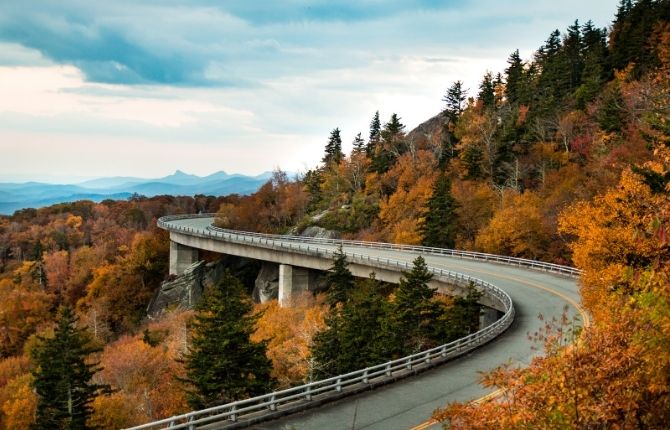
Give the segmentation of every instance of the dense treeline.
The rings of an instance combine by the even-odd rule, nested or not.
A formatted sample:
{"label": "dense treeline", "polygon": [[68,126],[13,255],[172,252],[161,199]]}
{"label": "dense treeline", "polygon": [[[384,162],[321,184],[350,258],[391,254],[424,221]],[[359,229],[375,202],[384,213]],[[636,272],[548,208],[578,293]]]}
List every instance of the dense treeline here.
{"label": "dense treeline", "polygon": [[467,297],[454,299],[438,295],[434,289],[428,286],[432,276],[422,256],[418,256],[411,271],[404,273],[397,287],[385,285],[374,278],[356,281],[348,270],[345,256],[339,252],[329,275],[328,301],[331,307],[325,318],[326,327],[314,337],[312,348],[314,363],[311,377],[320,378],[343,374],[405,356],[463,337],[479,329],[480,307],[477,301],[480,297],[473,287]]}

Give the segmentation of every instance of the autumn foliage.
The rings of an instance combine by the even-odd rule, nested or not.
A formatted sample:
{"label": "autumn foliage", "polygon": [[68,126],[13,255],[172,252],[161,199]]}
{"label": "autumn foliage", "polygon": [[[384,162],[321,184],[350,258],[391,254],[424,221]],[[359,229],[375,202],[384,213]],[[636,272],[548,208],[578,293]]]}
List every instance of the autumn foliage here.
{"label": "autumn foliage", "polygon": [[583,271],[580,282],[584,306],[592,317],[593,325],[569,335],[565,324],[545,340],[546,356],[534,360],[528,368],[501,368],[484,377],[484,385],[502,389],[502,395],[496,400],[482,404],[453,404],[435,413],[435,417],[455,429],[578,428],[619,428],[623,429],[666,428],[670,418],[670,248],[670,225],[670,154],[667,122],[656,115],[670,105],[670,75],[662,73],[651,78],[656,85],[643,125],[647,139],[654,147],[654,157],[649,161],[623,172],[618,183],[590,202],[579,202],[566,209],[559,220],[559,231],[575,239],[570,245],[575,264]]}

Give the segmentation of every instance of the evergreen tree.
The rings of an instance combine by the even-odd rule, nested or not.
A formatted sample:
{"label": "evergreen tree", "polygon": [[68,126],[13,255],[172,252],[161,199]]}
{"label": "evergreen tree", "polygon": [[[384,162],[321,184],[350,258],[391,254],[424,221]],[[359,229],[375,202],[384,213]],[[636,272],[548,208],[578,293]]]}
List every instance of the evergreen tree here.
{"label": "evergreen tree", "polygon": [[397,158],[407,150],[404,138],[405,125],[401,123],[400,118],[396,113],[393,113],[389,121],[384,126],[380,133],[381,139],[380,143],[376,147],[372,159],[371,170],[380,173],[386,172],[393,164]]}
{"label": "evergreen tree", "polygon": [[473,282],[468,287],[466,297],[455,297],[453,305],[447,308],[437,320],[435,327],[440,343],[446,343],[463,337],[475,332],[479,329],[479,319],[481,311],[481,306],[479,302],[481,294],[475,287]]}
{"label": "evergreen tree", "polygon": [[478,303],[482,295],[476,288],[472,281],[468,287],[468,291],[465,297],[456,297],[450,314],[453,323],[446,325],[453,331],[450,335],[451,339],[456,339],[475,332],[479,329],[479,319],[482,306]]}
{"label": "evergreen tree", "polygon": [[577,20],[567,29],[567,33],[563,41],[562,50],[563,61],[565,62],[564,68],[566,73],[564,80],[568,87],[562,88],[564,96],[574,91],[581,83],[584,68],[583,51],[583,42],[581,28],[578,21]]}
{"label": "evergreen tree", "polygon": [[361,137],[362,133],[359,132],[354,139],[353,144],[353,148],[352,153],[363,153],[365,150],[365,140]]}
{"label": "evergreen tree", "polygon": [[87,362],[87,357],[91,354],[102,350],[93,346],[91,337],[86,329],[77,327],[78,318],[68,306],[60,309],[53,338],[38,338],[40,343],[30,354],[35,365],[33,386],[37,395],[36,421],[33,428],[37,430],[66,429],[88,429],[87,421],[92,413],[91,402],[101,393],[110,390],[107,386],[91,383],[92,376],[99,370],[98,363]]}
{"label": "evergreen tree", "polygon": [[303,178],[303,182],[308,193],[310,198],[309,205],[309,210],[313,210],[318,207],[322,200],[322,196],[321,185],[323,182],[323,176],[321,170],[308,170]]}
{"label": "evergreen tree", "polygon": [[375,154],[375,150],[377,146],[381,139],[381,124],[380,120],[379,111],[376,111],[374,116],[370,124],[369,137],[368,143],[366,147],[366,152],[367,156],[371,158]]}
{"label": "evergreen tree", "polygon": [[445,103],[445,108],[443,112],[448,121],[454,124],[457,122],[465,106],[464,105],[467,95],[467,89],[464,89],[461,81],[456,81],[449,88],[443,99]]}
{"label": "evergreen tree", "polygon": [[611,71],[607,59],[606,30],[593,27],[593,22],[589,20],[582,28],[582,55],[584,63],[581,80],[581,84],[575,92],[575,97],[577,105],[580,109],[585,109],[588,103],[594,100],[605,81],[611,77]]}
{"label": "evergreen tree", "polygon": [[424,246],[448,248],[452,248],[455,246],[456,224],[456,217],[454,212],[457,206],[455,199],[451,196],[451,183],[446,174],[441,173],[438,177],[433,187],[432,195],[428,201],[424,213],[424,219],[420,229],[422,237],[422,243]]}
{"label": "evergreen tree", "polygon": [[454,132],[457,122],[463,111],[466,98],[467,90],[463,88],[461,81],[455,81],[447,91],[443,100],[446,104],[442,114],[445,120],[443,124],[441,143],[442,147],[440,159],[438,160],[441,168],[445,168],[449,160],[456,156],[456,146],[458,142]]}
{"label": "evergreen tree", "polygon": [[506,77],[505,97],[510,104],[523,103],[524,67],[518,49],[510,55],[508,61],[509,67],[505,69]]}
{"label": "evergreen tree", "polygon": [[382,138],[387,141],[398,139],[404,137],[405,125],[401,123],[400,118],[396,113],[392,113],[390,120],[384,125],[384,129],[380,133]]}
{"label": "evergreen tree", "polygon": [[322,160],[327,166],[332,163],[337,164],[345,157],[342,151],[342,142],[339,128],[334,128],[331,132],[328,142],[325,148],[325,154]]}
{"label": "evergreen tree", "polygon": [[434,330],[433,323],[440,313],[439,305],[432,300],[436,291],[428,286],[433,274],[428,270],[424,258],[420,256],[414,260],[414,266],[410,272],[404,272],[396,292],[391,317],[391,325],[393,337],[390,341],[393,348],[398,356],[417,352],[429,345],[434,338]]}
{"label": "evergreen tree", "polygon": [[381,363],[389,359],[388,342],[388,304],[385,298],[380,292],[380,284],[373,278],[357,282],[356,290],[352,292],[351,300],[343,306],[341,314],[344,322],[340,335],[340,344],[342,348],[340,372],[345,373]]}
{"label": "evergreen tree", "polygon": [[261,315],[250,315],[252,308],[252,301],[245,292],[241,282],[226,271],[220,283],[206,292],[201,301],[196,307],[196,314],[194,318],[191,344],[184,360],[187,377],[181,381],[185,383],[189,405],[193,408],[199,409],[263,394],[272,389],[274,382],[270,375],[272,368],[271,362],[266,356],[266,342],[253,343],[249,338],[254,331],[256,322]]}
{"label": "evergreen tree", "polygon": [[493,76],[491,72],[487,71],[479,87],[478,99],[480,100],[484,108],[490,109],[495,108],[496,104],[495,96],[495,84]]}
{"label": "evergreen tree", "polygon": [[610,132],[620,132],[625,124],[625,104],[619,83],[614,81],[604,91],[600,109],[597,113],[597,117],[600,127],[604,130]]}
{"label": "evergreen tree", "polygon": [[345,303],[349,298],[351,293],[354,288],[354,278],[348,267],[348,262],[341,246],[335,254],[335,258],[327,276],[327,282],[329,287],[327,300],[331,307],[335,307],[339,303]]}
{"label": "evergreen tree", "polygon": [[471,180],[476,180],[483,177],[482,163],[483,159],[483,154],[481,148],[475,144],[471,144],[466,147],[461,156],[461,160],[465,168],[466,174],[464,179]]}
{"label": "evergreen tree", "polygon": [[331,309],[326,321],[327,325],[326,329],[316,335],[313,343],[312,354],[317,364],[317,377],[326,377],[349,372],[384,362],[389,359],[387,323],[388,317],[388,303],[380,292],[380,287],[377,281],[372,278],[358,283],[356,290],[352,292],[350,300],[343,304],[341,308]]}
{"label": "evergreen tree", "polygon": [[316,364],[313,375],[309,375],[310,379],[321,379],[340,374],[342,362],[340,358],[343,351],[340,341],[344,323],[344,319],[338,310],[331,308],[325,319],[325,328],[314,336],[310,350],[312,357]]}
{"label": "evergreen tree", "polygon": [[609,42],[610,59],[614,69],[621,70],[625,69],[629,64],[633,64],[632,71],[633,77],[638,78],[648,71],[654,69],[659,64],[658,49],[658,44],[651,43],[650,38],[654,30],[658,28],[660,23],[670,21],[670,2],[666,0],[623,0],[620,4],[610,35]]}

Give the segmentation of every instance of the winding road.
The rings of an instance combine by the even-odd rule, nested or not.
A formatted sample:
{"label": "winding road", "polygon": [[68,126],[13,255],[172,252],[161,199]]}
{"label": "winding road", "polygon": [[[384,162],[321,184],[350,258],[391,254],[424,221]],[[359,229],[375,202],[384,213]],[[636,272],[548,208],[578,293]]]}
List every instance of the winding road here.
{"label": "winding road", "polygon": [[[465,355],[419,374],[379,388],[350,396],[309,410],[255,425],[255,429],[394,429],[429,428],[433,426],[427,421],[433,411],[451,401],[468,401],[482,397],[488,393],[478,382],[482,373],[506,363],[517,365],[528,364],[540,346],[528,338],[545,325],[537,316],[542,315],[545,319],[560,318],[565,311],[580,324],[588,324],[588,317],[579,306],[580,299],[576,279],[529,268],[436,254],[426,250],[387,249],[370,247],[360,243],[343,243],[343,252],[410,263],[420,254],[424,256],[429,267],[457,272],[487,281],[505,291],[512,299],[516,313],[512,325],[494,340]],[[170,231],[172,241],[189,236],[212,235],[212,218],[203,217],[180,219],[166,219],[158,225]],[[292,238],[285,241],[294,249],[313,247],[334,251],[339,246],[334,243]],[[284,240],[274,237],[274,241]]]}

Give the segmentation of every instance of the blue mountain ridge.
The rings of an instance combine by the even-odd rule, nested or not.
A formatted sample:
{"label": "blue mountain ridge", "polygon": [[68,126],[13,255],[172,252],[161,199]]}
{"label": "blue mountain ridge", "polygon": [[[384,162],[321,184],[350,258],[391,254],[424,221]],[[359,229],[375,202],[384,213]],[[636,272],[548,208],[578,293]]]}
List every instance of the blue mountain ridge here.
{"label": "blue mountain ridge", "polygon": [[254,192],[271,177],[272,172],[265,172],[256,176],[248,176],[240,174],[231,174],[221,171],[202,177],[177,170],[174,174],[163,177],[150,179],[133,177],[108,177],[89,180],[76,184],[49,184],[36,182],[16,183],[0,183],[0,214],[10,214],[17,210],[32,207],[36,208],[54,204],[82,200],[91,200],[97,202],[107,199],[125,199],[135,193],[150,197],[157,195],[192,195],[201,194],[218,196],[232,194],[250,194]]}

